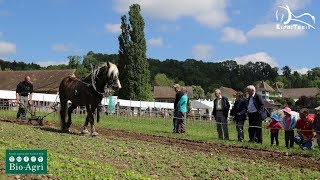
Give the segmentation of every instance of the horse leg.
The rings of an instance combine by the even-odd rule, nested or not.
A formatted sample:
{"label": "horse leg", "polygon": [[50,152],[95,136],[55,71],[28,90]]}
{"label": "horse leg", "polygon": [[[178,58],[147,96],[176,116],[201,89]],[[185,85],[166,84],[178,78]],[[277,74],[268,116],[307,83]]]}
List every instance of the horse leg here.
{"label": "horse leg", "polygon": [[94,115],[93,115],[97,107],[95,106],[96,107],[91,107],[90,116],[90,120],[91,132],[91,136],[95,136],[100,135],[95,131],[94,122]]}
{"label": "horse leg", "polygon": [[80,130],[81,134],[89,134],[89,130],[88,132],[87,128],[89,121],[88,115],[87,115],[84,125],[82,126]]}
{"label": "horse leg", "polygon": [[90,116],[89,115],[91,111],[91,106],[90,105],[86,105],[87,114],[86,119],[84,124],[81,128],[80,130],[81,134],[89,134],[89,131],[87,129],[88,124],[90,120]]}
{"label": "horse leg", "polygon": [[[61,103],[60,114],[60,120],[61,130],[64,132],[66,132],[66,124],[65,119],[66,117],[67,103]],[[65,100],[60,101],[62,102]],[[61,97],[60,99],[62,99]]]}
{"label": "horse leg", "polygon": [[68,109],[68,120],[66,124],[66,129],[69,129],[72,123],[72,121],[71,117],[73,110],[77,107],[73,104],[71,104],[71,105]]}

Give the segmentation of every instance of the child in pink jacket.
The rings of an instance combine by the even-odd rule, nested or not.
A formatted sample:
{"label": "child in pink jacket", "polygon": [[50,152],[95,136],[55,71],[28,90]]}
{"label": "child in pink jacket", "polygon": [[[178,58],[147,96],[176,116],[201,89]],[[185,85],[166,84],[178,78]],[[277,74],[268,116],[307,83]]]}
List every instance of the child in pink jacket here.
{"label": "child in pink jacket", "polygon": [[279,119],[278,115],[274,114],[272,114],[270,118],[272,119],[272,120],[268,126],[266,127],[270,129],[271,137],[271,146],[275,145],[274,144],[274,139],[276,142],[276,146],[280,145],[279,144],[278,136],[279,134],[279,130],[282,128],[280,122],[279,123]]}

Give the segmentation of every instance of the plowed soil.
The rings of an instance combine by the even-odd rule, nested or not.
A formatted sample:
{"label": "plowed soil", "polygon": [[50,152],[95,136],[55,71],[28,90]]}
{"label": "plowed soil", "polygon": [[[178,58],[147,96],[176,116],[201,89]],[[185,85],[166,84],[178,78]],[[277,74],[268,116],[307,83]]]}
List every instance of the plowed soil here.
{"label": "plowed soil", "polygon": [[[220,154],[225,155],[231,157],[243,158],[253,160],[253,161],[262,160],[293,167],[298,168],[306,168],[315,170],[320,172],[320,153],[318,159],[313,158],[306,155],[294,154],[296,155],[289,155],[285,152],[276,151],[260,149],[256,149],[247,147],[226,145],[217,143],[213,143],[190,140],[184,139],[180,139],[171,137],[151,135],[134,132],[104,128],[100,127],[98,131],[100,136],[111,137],[119,137],[133,139],[143,141],[156,143],[179,147],[187,150],[204,152],[209,154]],[[53,122],[44,121],[45,125],[40,127],[42,129],[50,129],[60,134],[59,125]],[[0,120],[3,121],[13,123],[17,123],[22,124],[14,119],[10,118],[5,118],[1,117]],[[70,133],[74,134],[78,134],[78,130],[79,130],[81,126],[73,125]]]}

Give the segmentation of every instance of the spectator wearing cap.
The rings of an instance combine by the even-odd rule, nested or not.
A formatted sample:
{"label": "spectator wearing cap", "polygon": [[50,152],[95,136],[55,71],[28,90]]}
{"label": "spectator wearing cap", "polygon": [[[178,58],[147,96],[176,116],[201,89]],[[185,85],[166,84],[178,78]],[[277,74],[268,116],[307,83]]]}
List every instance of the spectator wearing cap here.
{"label": "spectator wearing cap", "polygon": [[[216,98],[215,98],[214,102],[213,111],[212,113],[217,123],[218,138],[221,139],[229,140],[228,125],[227,118],[228,120],[228,115],[230,107],[230,104],[227,97],[221,95],[221,91],[220,89],[216,89],[214,93]],[[224,135],[224,139],[223,137]]]}
{"label": "spectator wearing cap", "polygon": [[274,144],[274,139],[276,142],[276,146],[280,145],[279,144],[278,136],[279,134],[279,130],[282,128],[280,122],[279,123],[279,119],[278,115],[274,114],[272,114],[270,118],[273,120],[266,127],[270,129],[271,145],[272,147]]}
{"label": "spectator wearing cap", "polygon": [[288,149],[293,147],[294,145],[294,131],[296,124],[296,120],[294,116],[292,116],[292,110],[288,107],[284,107],[286,108],[282,109],[284,116],[282,120],[282,127],[284,128],[285,134],[285,145]]}
{"label": "spectator wearing cap", "polygon": [[181,89],[181,93],[182,95],[179,101],[178,100],[177,108],[178,112],[177,127],[177,132],[180,133],[185,133],[186,131],[186,114],[188,111],[188,100],[187,91],[186,87],[182,87]]}
{"label": "spectator wearing cap", "polygon": [[246,118],[247,106],[246,100],[243,99],[243,93],[239,91],[239,92],[236,93],[236,99],[233,107],[231,111],[230,110],[230,115],[233,116],[233,120],[234,120],[236,124],[236,128],[238,135],[238,140],[239,142],[243,142],[244,140],[244,132],[243,128],[244,124]]}
{"label": "spectator wearing cap", "polygon": [[309,149],[313,149],[313,138],[315,134],[314,133],[312,129],[314,120],[313,118],[309,113],[308,109],[304,108],[299,111],[299,113],[300,119],[297,120],[296,127],[297,131],[299,135],[297,136],[295,136],[294,141],[304,150]]}
{"label": "spectator wearing cap", "polygon": [[177,125],[178,113],[177,105],[182,95],[180,91],[181,91],[180,85],[179,84],[175,84],[173,87],[176,93],[175,97],[174,106],[174,110],[173,125],[173,133],[178,133]]}
{"label": "spectator wearing cap", "polygon": [[317,137],[317,142],[319,150],[320,148],[320,107],[319,105],[316,109],[315,107],[316,112],[315,119],[314,117],[313,129],[316,133]]}

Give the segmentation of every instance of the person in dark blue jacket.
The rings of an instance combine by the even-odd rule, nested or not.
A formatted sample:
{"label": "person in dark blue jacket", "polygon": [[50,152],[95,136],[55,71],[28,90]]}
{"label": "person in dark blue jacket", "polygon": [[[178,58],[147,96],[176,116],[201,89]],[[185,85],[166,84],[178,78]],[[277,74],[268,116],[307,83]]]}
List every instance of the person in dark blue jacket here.
{"label": "person in dark blue jacket", "polygon": [[236,124],[236,128],[238,135],[238,140],[239,142],[243,142],[244,140],[244,133],[243,129],[244,123],[246,119],[247,108],[247,104],[246,100],[243,99],[243,93],[239,91],[239,92],[236,93],[236,99],[230,115],[235,117],[232,119],[234,120]]}

